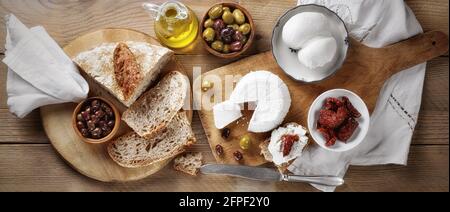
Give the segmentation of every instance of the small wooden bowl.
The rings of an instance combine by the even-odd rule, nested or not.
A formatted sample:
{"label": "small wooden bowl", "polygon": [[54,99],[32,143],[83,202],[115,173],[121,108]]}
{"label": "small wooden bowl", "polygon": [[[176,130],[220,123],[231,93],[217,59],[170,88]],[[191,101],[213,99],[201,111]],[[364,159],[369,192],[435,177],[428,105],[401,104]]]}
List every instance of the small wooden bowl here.
{"label": "small wooden bowl", "polygon": [[[78,104],[73,113],[72,118],[72,122],[73,128],[78,136],[85,142],[91,144],[101,144],[110,141],[116,134],[119,129],[120,125],[120,114],[117,108],[109,101],[101,97],[93,97],[85,100]],[[78,114],[85,103],[93,100],[100,100],[100,101],[105,103],[109,106],[110,106],[113,111],[115,118],[115,124],[110,134],[105,137],[100,139],[96,139],[88,138],[84,137],[78,129],[76,125],[77,121],[77,114]]]}
{"label": "small wooden bowl", "polygon": [[[252,44],[255,36],[255,27],[253,19],[250,14],[245,8],[238,4],[234,3],[217,3],[207,10],[206,14],[204,15],[202,20],[200,24],[200,33],[201,39],[207,51],[216,56],[222,58],[231,59],[229,58],[234,58],[239,56],[248,50]],[[246,22],[250,23],[251,29],[250,36],[249,36],[247,41],[241,51],[237,52],[227,53],[229,54],[222,53],[212,49],[207,41],[203,39],[202,35],[204,30],[204,23],[209,17],[208,13],[210,9],[217,5],[221,5],[225,7],[228,7],[232,9],[240,9],[244,14],[246,18]]]}

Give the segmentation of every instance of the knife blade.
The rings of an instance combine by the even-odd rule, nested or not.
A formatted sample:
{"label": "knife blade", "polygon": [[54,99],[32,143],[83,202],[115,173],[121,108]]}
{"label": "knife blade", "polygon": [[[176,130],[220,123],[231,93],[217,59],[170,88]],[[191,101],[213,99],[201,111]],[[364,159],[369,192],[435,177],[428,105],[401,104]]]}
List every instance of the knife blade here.
{"label": "knife blade", "polygon": [[306,176],[296,175],[282,174],[278,171],[270,168],[254,167],[235,165],[211,164],[206,164],[200,168],[201,173],[206,174],[214,174],[223,175],[261,181],[277,181],[298,182],[311,183],[320,185],[333,186],[338,186],[344,183],[343,179],[335,176]]}

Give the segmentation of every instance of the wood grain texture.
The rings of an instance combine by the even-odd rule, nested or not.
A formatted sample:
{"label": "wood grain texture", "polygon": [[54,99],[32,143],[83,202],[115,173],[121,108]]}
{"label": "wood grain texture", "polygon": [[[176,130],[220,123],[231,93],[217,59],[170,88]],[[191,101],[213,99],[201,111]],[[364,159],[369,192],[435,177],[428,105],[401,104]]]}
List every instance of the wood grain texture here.
{"label": "wood grain texture", "polygon": [[[141,181],[130,183],[101,183],[82,176],[65,164],[50,145],[40,123],[39,111],[35,111],[22,121],[7,112],[6,105],[6,67],[0,62],[0,191],[7,191],[172,191],[316,191],[308,185],[278,184],[274,185],[224,177],[206,177],[194,178],[179,174],[168,167],[161,172]],[[337,191],[448,191],[448,112],[449,92],[448,57],[440,57],[429,62],[427,71],[421,112],[415,132],[408,166],[351,167],[346,177],[347,183]],[[62,47],[81,34],[107,27],[127,27],[153,34],[153,22],[140,8],[141,0],[101,0],[79,1],[54,1],[0,0],[0,16],[13,13],[29,26],[43,25]],[[270,50],[270,40],[272,27],[279,15],[295,4],[296,0],[263,1],[257,0],[241,0],[240,3],[249,10],[255,20],[257,31],[257,38],[249,54]],[[425,31],[438,30],[448,33],[448,0],[405,0],[414,12]],[[201,66],[203,73],[238,60],[222,60],[208,54],[197,44],[190,49],[181,51],[177,58],[189,71],[194,66]],[[196,113],[193,120],[193,129],[200,142],[193,146],[191,151],[203,151],[210,161],[213,157]],[[187,0],[186,2],[200,18],[212,4],[221,0]],[[0,59],[3,59],[5,30],[4,19],[0,18]],[[163,0],[151,1],[163,3]]]}
{"label": "wood grain texture", "polygon": [[[37,1],[15,0],[17,1],[2,0],[0,3],[0,16],[3,17],[7,14],[13,13],[28,26],[43,25],[56,40],[61,45],[65,45],[78,36],[98,29],[112,27],[125,27],[134,29],[148,33],[154,37],[153,22],[145,11],[141,8],[142,0],[103,0],[81,1],[51,1],[49,0]],[[255,43],[248,54],[270,50],[271,30],[279,16],[284,13],[287,9],[296,5],[296,0],[269,1],[251,0],[231,0],[231,2],[240,2],[241,5],[248,9],[255,21],[256,25],[256,38]],[[425,31],[436,30],[440,30],[448,33],[448,0],[434,0],[430,1],[418,0],[408,0],[407,2],[415,12],[417,18],[422,25]],[[213,3],[222,2],[219,0],[204,0],[200,1],[192,0],[185,0],[184,2],[192,8],[200,20]],[[208,54],[197,39],[193,46],[178,52],[185,54]],[[4,19],[0,25],[0,37],[5,38]],[[0,52],[4,52],[4,40],[0,41]],[[155,0],[151,2],[159,3],[164,2],[164,0]]]}
{"label": "wood grain texture", "polygon": [[[253,181],[237,178],[201,175],[197,177],[191,177],[174,171],[171,167],[167,167],[154,175],[140,181],[125,183],[101,183],[87,178],[75,172],[62,161],[55,153],[51,146],[47,144],[39,144],[35,145],[0,145],[0,191],[201,191],[205,192],[214,191],[317,191],[307,184],[283,183],[273,183]],[[431,146],[419,146],[411,148],[408,167],[391,165],[370,167],[351,167],[346,179],[346,183],[336,191],[448,191],[449,180],[448,175],[448,146],[443,147]],[[210,152],[204,152],[207,161],[212,161]]]}

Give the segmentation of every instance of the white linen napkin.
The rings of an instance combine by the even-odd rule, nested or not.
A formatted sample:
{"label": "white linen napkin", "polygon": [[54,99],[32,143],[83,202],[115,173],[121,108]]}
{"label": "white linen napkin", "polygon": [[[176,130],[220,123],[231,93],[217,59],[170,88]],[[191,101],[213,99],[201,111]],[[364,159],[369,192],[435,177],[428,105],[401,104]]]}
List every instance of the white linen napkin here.
{"label": "white linen napkin", "polygon": [[[343,178],[350,164],[362,166],[388,164],[406,165],[413,132],[416,125],[420,108],[426,64],[422,64],[397,74],[387,81],[382,89],[375,109],[371,117],[371,125],[367,136],[363,142],[353,150],[343,153],[333,153],[316,146],[310,148],[289,167],[290,171],[296,174],[313,175],[335,175]],[[297,4],[317,4],[322,5],[336,12],[346,23],[352,37],[371,47],[382,47],[406,39],[422,32],[422,28],[409,7],[401,0],[299,0]],[[334,191],[335,187],[312,185],[320,190],[329,192]]]}
{"label": "white linen napkin", "polygon": [[90,88],[84,78],[80,75],[76,66],[57,44],[48,34],[43,27],[39,26],[29,29],[12,14],[5,17],[6,23],[7,34],[5,47],[6,51],[3,61],[8,67],[7,84],[7,90],[8,98],[7,103],[11,112],[20,118],[23,118],[33,110],[41,106],[69,102],[78,102],[86,98]]}

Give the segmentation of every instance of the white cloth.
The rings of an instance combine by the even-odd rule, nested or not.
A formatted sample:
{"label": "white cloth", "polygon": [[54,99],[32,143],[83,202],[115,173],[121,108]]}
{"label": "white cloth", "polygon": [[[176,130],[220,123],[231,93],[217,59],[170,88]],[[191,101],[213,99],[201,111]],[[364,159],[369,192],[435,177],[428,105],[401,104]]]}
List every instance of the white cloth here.
{"label": "white cloth", "polygon": [[[367,136],[363,142],[353,150],[342,153],[333,153],[316,146],[309,149],[288,168],[295,174],[314,175],[335,175],[343,178],[350,164],[362,166],[388,164],[406,165],[413,132],[416,125],[421,103],[423,86],[426,64],[422,64],[397,74],[387,81],[382,89],[375,109],[371,117],[371,125]],[[298,4],[317,4],[322,5],[336,12],[345,22],[352,36],[366,45],[373,47],[382,47],[406,39],[422,32],[422,28],[409,7],[401,0],[299,0]],[[329,192],[334,191],[335,187],[312,185],[320,190]]]}
{"label": "white cloth", "polygon": [[7,103],[11,112],[20,118],[24,117],[36,108],[46,105],[68,102],[78,102],[86,98],[89,90],[89,86],[83,77],[79,73],[77,67],[52,38],[48,34],[43,27],[40,26],[29,29],[12,14],[6,16],[6,24],[7,34],[5,48],[7,49],[3,62],[8,66],[7,85],[7,90],[8,98]]}

